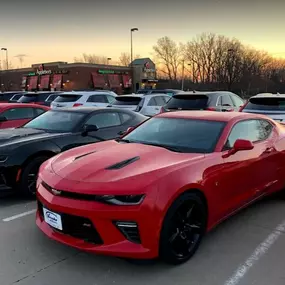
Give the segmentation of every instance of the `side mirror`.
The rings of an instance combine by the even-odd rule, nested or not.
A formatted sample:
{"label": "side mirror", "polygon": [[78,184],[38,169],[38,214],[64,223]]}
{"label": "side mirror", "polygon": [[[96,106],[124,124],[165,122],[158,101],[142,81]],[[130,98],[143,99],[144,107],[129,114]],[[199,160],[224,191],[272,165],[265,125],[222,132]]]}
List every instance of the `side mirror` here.
{"label": "side mirror", "polygon": [[82,133],[82,135],[86,135],[90,132],[93,132],[98,131],[98,127],[95,125],[84,125]]}
{"label": "side mirror", "polygon": [[232,149],[229,150],[223,157],[225,158],[230,156],[240,151],[251,150],[255,147],[254,146],[252,142],[248,140],[238,139],[237,139],[234,144]]}
{"label": "side mirror", "polygon": [[131,132],[135,127],[130,127],[125,131],[121,131],[117,134],[121,136],[119,137],[122,137]]}
{"label": "side mirror", "polygon": [[0,122],[5,122],[9,120],[4,116],[0,116]]}
{"label": "side mirror", "polygon": [[135,129],[135,127],[129,127],[126,132],[126,134],[129,133]]}

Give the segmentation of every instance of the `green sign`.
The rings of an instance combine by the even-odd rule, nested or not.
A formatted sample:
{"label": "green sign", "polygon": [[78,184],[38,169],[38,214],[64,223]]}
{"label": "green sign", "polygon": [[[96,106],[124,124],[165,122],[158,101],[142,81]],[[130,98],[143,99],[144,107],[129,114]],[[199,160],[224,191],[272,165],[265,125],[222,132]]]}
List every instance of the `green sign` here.
{"label": "green sign", "polygon": [[115,71],[113,70],[98,70],[98,73],[103,74],[115,74]]}
{"label": "green sign", "polygon": [[30,76],[35,76],[37,74],[35,72],[31,72],[27,75]]}

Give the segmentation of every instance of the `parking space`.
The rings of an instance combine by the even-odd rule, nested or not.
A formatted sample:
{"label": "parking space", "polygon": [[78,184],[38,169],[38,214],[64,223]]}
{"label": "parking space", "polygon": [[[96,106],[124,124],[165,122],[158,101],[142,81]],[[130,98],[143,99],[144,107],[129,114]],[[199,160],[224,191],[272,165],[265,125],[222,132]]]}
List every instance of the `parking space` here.
{"label": "parking space", "polygon": [[[284,284],[285,276],[284,263],[285,253],[284,249],[285,243],[285,236],[281,228],[276,231],[278,225],[283,222],[285,214],[285,202],[274,197],[259,202],[223,223],[208,235],[205,239],[196,255],[188,263],[175,267],[169,266],[158,262],[141,265],[135,265],[120,259],[83,253],[50,240],[39,231],[35,224],[35,215],[31,212],[35,207],[35,202],[23,201],[13,198],[0,200],[0,275],[1,285],[17,284],[22,285],[48,285],[75,284],[88,285],[92,284],[101,285],[117,284],[122,285],[140,284],[219,285],[245,285],[256,284],[260,285],[271,284],[278,285]],[[29,213],[4,222],[3,219],[30,212]]]}

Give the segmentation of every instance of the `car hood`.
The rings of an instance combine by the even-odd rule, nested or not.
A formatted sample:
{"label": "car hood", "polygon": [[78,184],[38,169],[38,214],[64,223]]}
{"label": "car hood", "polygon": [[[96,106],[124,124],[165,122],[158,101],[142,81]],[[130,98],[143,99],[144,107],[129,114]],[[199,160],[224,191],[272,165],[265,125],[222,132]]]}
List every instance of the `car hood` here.
{"label": "car hood", "polygon": [[25,141],[48,138],[59,136],[64,134],[56,133],[48,133],[42,130],[33,129],[27,128],[13,128],[9,129],[6,129],[0,130],[0,147],[17,143],[27,142]]}
{"label": "car hood", "polygon": [[[185,154],[173,152],[160,147],[134,143],[119,143],[115,141],[109,141],[98,143],[70,150],[59,155],[50,160],[50,166],[54,176],[55,173],[59,179],[55,179],[58,181],[62,180],[75,182],[74,189],[77,183],[90,183],[94,186],[98,183],[98,185],[106,184],[115,186],[119,189],[118,181],[125,181],[124,185],[144,185],[149,184],[153,181],[182,166],[190,161],[194,161],[205,158],[205,154]],[[72,183],[63,184],[68,185],[73,189]]]}

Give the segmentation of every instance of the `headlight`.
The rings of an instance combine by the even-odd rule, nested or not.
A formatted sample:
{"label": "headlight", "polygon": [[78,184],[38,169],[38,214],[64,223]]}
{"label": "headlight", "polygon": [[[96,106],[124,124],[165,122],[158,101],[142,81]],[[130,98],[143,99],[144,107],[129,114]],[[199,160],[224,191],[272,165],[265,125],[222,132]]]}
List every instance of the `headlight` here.
{"label": "headlight", "polygon": [[97,199],[101,202],[103,202],[114,205],[123,205],[121,206],[128,205],[137,205],[141,204],[144,199],[145,195],[143,194],[139,195],[109,195],[97,196]]}
{"label": "headlight", "polygon": [[0,155],[0,163],[6,162],[8,158],[8,156],[6,155]]}

